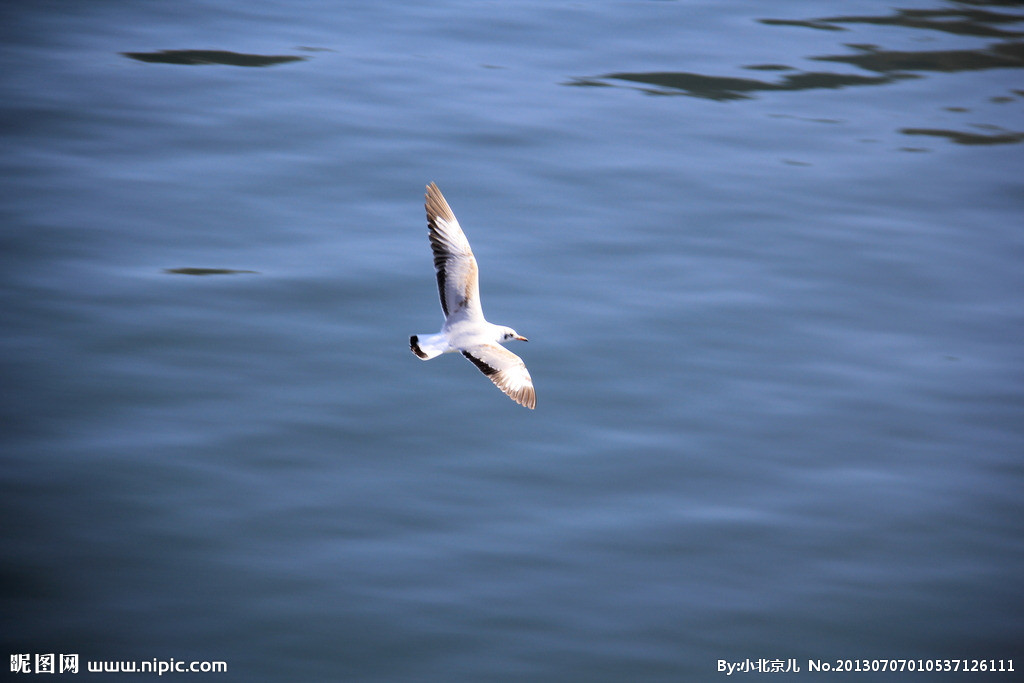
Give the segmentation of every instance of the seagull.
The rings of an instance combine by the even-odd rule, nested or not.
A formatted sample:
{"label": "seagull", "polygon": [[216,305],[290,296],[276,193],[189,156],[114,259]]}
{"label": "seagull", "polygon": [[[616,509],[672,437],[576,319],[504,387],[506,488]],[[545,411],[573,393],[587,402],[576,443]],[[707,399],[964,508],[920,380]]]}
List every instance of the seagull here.
{"label": "seagull", "polygon": [[485,320],[480,303],[477,263],[467,239],[452,211],[436,184],[432,183],[426,187],[425,203],[430,241],[433,254],[441,306],[446,319],[439,333],[410,336],[411,351],[422,360],[428,360],[444,353],[460,352],[509,397],[526,408],[534,409],[536,404],[535,392],[531,377],[522,359],[499,344],[512,340],[529,341],[511,328],[493,324]]}

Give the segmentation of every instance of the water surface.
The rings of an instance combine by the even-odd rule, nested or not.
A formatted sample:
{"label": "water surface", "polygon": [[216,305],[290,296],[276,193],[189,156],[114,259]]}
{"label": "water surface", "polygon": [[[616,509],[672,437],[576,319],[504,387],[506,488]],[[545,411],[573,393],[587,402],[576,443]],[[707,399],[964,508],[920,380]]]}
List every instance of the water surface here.
{"label": "water surface", "polygon": [[[219,660],[230,664],[223,680],[405,680],[668,681],[712,679],[719,659],[796,658],[807,681],[807,658],[1018,658],[1024,630],[1023,460],[1024,440],[1021,191],[1024,8],[1018,2],[759,2],[253,3],[34,3],[0,10],[3,397],[3,643],[9,653],[79,653],[83,660]],[[408,352],[407,336],[441,326],[422,205],[423,186],[438,182],[475,246],[487,315],[532,339],[516,346],[537,383],[537,411],[517,407],[458,355],[422,362]]]}

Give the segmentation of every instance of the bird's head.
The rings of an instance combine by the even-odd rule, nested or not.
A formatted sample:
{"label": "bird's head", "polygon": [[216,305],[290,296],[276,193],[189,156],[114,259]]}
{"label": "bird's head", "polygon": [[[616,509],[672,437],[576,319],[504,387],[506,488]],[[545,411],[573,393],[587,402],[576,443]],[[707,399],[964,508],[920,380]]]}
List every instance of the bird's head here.
{"label": "bird's head", "polygon": [[527,341],[529,340],[525,337],[520,335],[513,329],[509,327],[502,327],[500,330],[500,341],[504,342],[512,340]]}

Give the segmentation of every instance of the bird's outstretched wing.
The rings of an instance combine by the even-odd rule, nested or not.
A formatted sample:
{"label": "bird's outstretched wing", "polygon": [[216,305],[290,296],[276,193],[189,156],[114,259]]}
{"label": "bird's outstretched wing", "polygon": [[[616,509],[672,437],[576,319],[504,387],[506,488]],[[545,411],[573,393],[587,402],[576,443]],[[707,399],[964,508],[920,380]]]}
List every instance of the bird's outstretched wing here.
{"label": "bird's outstretched wing", "polygon": [[462,354],[482,371],[495,385],[516,402],[530,409],[534,409],[536,405],[536,396],[531,377],[523,361],[517,355],[497,344],[482,344],[463,349]]}
{"label": "bird's outstretched wing", "polygon": [[479,299],[478,270],[477,264],[468,241],[452,211],[436,184],[432,183],[426,187],[425,203],[429,232],[429,238],[433,254],[441,305],[447,319],[452,317],[484,320]]}

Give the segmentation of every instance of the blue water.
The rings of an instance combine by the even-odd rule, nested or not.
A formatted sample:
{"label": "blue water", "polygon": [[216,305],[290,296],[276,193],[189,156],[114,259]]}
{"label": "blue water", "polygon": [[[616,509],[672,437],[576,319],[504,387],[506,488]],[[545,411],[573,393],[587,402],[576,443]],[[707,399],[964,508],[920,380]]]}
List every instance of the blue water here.
{"label": "blue water", "polygon": [[[85,660],[226,660],[230,670],[203,679],[249,681],[668,681],[725,679],[717,660],[796,659],[802,673],[770,675],[772,680],[814,680],[807,659],[1001,658],[1024,670],[1024,222],[1024,3],[862,0],[561,2],[207,2],[12,2],[0,9],[0,358],[2,362],[2,654],[77,653]],[[538,387],[536,412],[514,405],[457,354],[422,363],[408,351],[408,336],[441,326],[422,203],[428,181],[442,188],[475,247],[486,315],[532,339],[515,347]],[[904,674],[910,680],[1014,680],[1021,674]],[[898,676],[851,672],[825,680],[892,680]]]}

